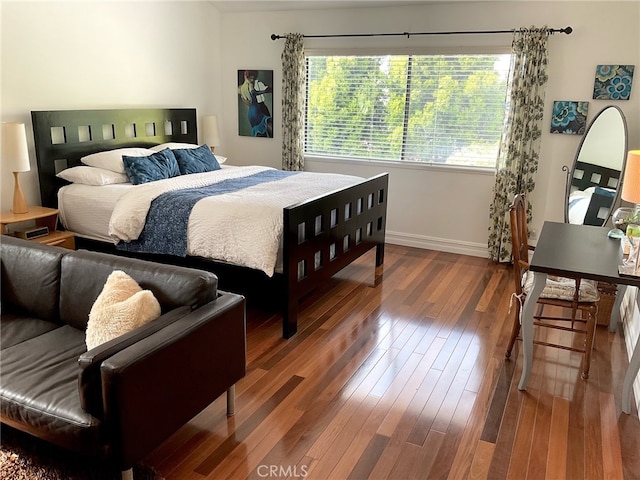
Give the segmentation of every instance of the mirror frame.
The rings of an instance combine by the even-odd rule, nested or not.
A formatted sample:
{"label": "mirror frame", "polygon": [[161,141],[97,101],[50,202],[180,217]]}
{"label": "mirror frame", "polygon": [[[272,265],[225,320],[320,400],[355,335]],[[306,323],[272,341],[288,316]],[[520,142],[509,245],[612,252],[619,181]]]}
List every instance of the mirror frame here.
{"label": "mirror frame", "polygon": [[616,205],[620,199],[623,177],[626,165],[626,158],[628,150],[628,128],[625,115],[621,108],[616,105],[607,105],[601,109],[591,121],[586,130],[580,142],[571,168],[563,165],[562,169],[567,175],[566,181],[564,203],[564,222],[569,224],[569,199],[571,192],[572,181],[574,173],[582,148],[589,133],[598,118],[606,111],[611,108],[617,110],[622,120],[623,127],[624,141],[623,157],[622,162],[619,180],[616,189],[616,193],[612,201],[610,210],[602,225],[605,226],[613,214]]}

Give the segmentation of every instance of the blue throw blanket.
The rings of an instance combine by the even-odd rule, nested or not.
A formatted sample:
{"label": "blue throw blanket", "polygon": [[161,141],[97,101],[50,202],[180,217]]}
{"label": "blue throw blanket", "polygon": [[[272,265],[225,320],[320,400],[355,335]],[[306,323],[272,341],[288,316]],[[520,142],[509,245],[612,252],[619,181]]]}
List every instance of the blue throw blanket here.
{"label": "blue throw blanket", "polygon": [[162,194],[152,201],[146,220],[145,226],[138,239],[130,242],[118,242],[117,249],[125,251],[143,253],[149,253],[168,254],[183,257],[187,255],[187,228],[191,210],[198,201],[206,197],[235,192],[258,184],[276,181],[296,174],[300,172],[274,170],[269,170],[240,178],[227,179],[210,186],[172,191]]}

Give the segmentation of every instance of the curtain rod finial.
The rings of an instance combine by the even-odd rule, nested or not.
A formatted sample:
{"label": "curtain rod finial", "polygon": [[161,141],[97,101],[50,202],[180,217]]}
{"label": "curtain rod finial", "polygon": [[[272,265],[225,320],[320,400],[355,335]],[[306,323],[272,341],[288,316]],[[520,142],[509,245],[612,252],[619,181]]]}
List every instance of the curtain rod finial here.
{"label": "curtain rod finial", "polygon": [[280,35],[275,34],[271,34],[270,38],[274,41],[282,37],[278,36]]}
{"label": "curtain rod finial", "polygon": [[573,31],[572,27],[570,26],[565,27],[567,28],[562,29],[562,32],[568,35],[572,33]]}

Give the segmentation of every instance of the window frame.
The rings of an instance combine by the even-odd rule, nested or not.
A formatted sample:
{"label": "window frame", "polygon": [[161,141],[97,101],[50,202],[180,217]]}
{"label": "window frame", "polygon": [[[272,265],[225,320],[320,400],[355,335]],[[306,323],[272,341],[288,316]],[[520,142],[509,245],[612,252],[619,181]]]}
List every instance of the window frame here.
{"label": "window frame", "polygon": [[[308,56],[359,56],[412,55],[473,55],[477,54],[496,55],[511,54],[511,44],[507,45],[439,46],[393,47],[379,46],[381,47],[351,48],[338,47],[334,48],[305,48],[305,64]],[[398,168],[403,168],[423,170],[446,171],[464,173],[472,173],[494,175],[497,167],[472,165],[441,164],[432,162],[419,162],[408,160],[398,160],[355,158],[314,154],[306,152],[306,140],[304,154],[305,160],[353,165],[370,166],[380,165],[386,168],[392,166]],[[305,100],[305,133],[306,127],[307,104]],[[307,88],[307,80],[305,77],[305,96],[308,95]]]}

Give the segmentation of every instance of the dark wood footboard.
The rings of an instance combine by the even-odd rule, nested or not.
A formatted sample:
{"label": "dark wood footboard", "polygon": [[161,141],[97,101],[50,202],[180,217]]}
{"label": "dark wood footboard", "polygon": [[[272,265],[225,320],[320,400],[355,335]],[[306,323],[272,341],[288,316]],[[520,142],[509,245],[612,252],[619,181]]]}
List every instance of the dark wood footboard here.
{"label": "dark wood footboard", "polygon": [[375,265],[383,265],[384,255],[388,181],[388,174],[384,173],[352,186],[287,207],[283,211],[283,271],[270,278],[260,271],[199,257],[179,257],[164,255],[125,252],[115,249],[114,245],[77,238],[77,244],[82,248],[107,251],[112,253],[208,270],[218,275],[221,289],[248,295],[249,302],[256,300],[261,304],[272,304],[271,295],[279,297],[278,305],[272,305],[281,312],[283,337],[287,339],[296,334],[298,325],[298,308],[302,298],[324,284],[328,279],[372,248],[376,248]]}
{"label": "dark wood footboard", "polygon": [[282,299],[283,337],[289,338],[296,333],[298,306],[300,299],[350,263],[371,249],[376,248],[376,267],[384,262],[384,252],[388,183],[388,172],[366,180],[354,186],[346,188],[284,208],[283,255],[283,276],[284,286]]}

